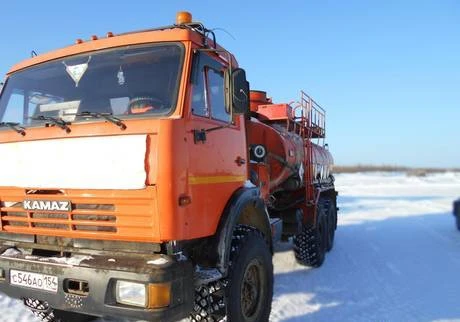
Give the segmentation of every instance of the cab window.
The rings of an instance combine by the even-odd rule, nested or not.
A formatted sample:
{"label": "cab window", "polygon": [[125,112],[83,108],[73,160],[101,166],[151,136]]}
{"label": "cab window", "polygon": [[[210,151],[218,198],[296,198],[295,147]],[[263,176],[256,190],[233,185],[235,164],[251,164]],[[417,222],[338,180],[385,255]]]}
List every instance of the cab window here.
{"label": "cab window", "polygon": [[210,113],[209,112],[208,102],[206,98],[206,73],[203,68],[195,77],[195,83],[193,84],[192,105],[192,113],[198,116],[209,117]]}
{"label": "cab window", "polygon": [[223,121],[228,122],[230,115],[226,112],[225,105],[225,96],[224,77],[223,73],[210,68],[207,71],[207,78],[208,98],[210,102],[211,108],[211,118]]}
{"label": "cab window", "polygon": [[[192,108],[192,114],[203,117],[210,118],[221,121],[228,122],[230,118],[230,114],[226,112],[225,103],[225,96],[224,73],[208,63],[209,64],[201,64],[198,72],[194,76],[192,91],[192,100],[191,104]],[[220,65],[216,63],[212,65]]]}
{"label": "cab window", "polygon": [[23,121],[25,112],[24,109],[24,95],[23,93],[18,91],[19,92],[14,93],[11,95],[9,100],[7,106],[8,107],[4,114],[2,119],[6,122],[13,122],[21,124]]}

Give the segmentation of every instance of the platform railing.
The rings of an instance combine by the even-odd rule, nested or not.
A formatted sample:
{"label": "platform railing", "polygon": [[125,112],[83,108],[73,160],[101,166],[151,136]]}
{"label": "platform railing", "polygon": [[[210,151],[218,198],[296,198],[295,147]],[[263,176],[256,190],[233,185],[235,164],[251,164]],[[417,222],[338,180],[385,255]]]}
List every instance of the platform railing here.
{"label": "platform railing", "polygon": [[324,139],[326,134],[326,114],[325,110],[308,95],[305,92],[301,91],[301,96],[300,100],[294,104],[290,103],[292,107],[292,118],[294,122],[292,126],[293,131],[299,134],[305,139],[311,139],[313,138]]}
{"label": "platform railing", "polygon": [[326,111],[307,94],[301,90],[301,96],[300,105],[302,109],[302,113],[303,119],[305,123],[305,127],[312,131],[312,137],[325,137],[326,121]]}
{"label": "platform railing", "polygon": [[326,111],[307,94],[302,90],[300,100],[293,109],[294,119],[300,121],[300,128],[298,133],[304,138],[307,153],[306,168],[304,174],[304,178],[307,187],[306,194],[307,206],[313,206],[313,211],[316,211],[316,204],[318,201],[319,194],[314,185],[313,171],[312,167],[313,163],[313,158],[312,139],[318,139],[318,145],[322,139],[324,145],[324,140],[326,133]]}

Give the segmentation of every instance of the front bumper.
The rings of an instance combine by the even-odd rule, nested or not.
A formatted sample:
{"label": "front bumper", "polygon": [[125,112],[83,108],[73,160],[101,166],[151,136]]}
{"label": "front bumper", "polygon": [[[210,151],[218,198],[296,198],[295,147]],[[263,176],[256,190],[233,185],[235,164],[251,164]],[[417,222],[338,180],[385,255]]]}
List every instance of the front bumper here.
{"label": "front bumper", "polygon": [[[194,297],[193,274],[192,264],[188,261],[179,261],[174,258],[163,255],[149,255],[85,256],[83,260],[77,262],[75,259],[59,260],[46,257],[31,256],[10,253],[10,255],[0,255],[0,268],[3,272],[3,278],[0,278],[0,291],[14,298],[33,298],[47,302],[52,308],[102,317],[114,316],[151,321],[175,321],[188,315],[192,308]],[[171,283],[171,298],[169,307],[157,309],[148,309],[120,304],[116,302],[115,285],[117,280],[137,282],[148,284]],[[10,284],[10,270],[14,270],[58,276],[58,289],[57,293],[14,285]],[[82,280],[88,282],[89,291],[84,295],[74,294],[65,289],[69,280]]]}

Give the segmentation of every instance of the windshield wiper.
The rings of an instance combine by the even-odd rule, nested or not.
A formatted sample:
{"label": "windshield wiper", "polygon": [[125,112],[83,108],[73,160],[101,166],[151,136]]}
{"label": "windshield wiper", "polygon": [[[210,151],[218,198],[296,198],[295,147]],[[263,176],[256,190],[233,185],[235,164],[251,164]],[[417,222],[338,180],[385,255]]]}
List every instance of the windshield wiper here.
{"label": "windshield wiper", "polygon": [[118,126],[121,130],[125,130],[127,127],[122,121],[122,120],[116,117],[111,113],[102,113],[86,111],[84,111],[76,115],[76,116],[85,117],[99,118],[103,118],[108,121]]}
{"label": "windshield wiper", "polygon": [[8,127],[15,131],[21,135],[24,136],[26,135],[25,128],[24,128],[20,126],[19,127],[20,123],[14,122],[0,122],[0,127]]}
{"label": "windshield wiper", "polygon": [[72,124],[71,123],[66,121],[61,118],[48,117],[43,115],[37,115],[39,116],[31,117],[32,120],[45,121],[49,121],[62,129],[66,131],[66,133],[70,133],[71,131],[70,127],[68,125]]}

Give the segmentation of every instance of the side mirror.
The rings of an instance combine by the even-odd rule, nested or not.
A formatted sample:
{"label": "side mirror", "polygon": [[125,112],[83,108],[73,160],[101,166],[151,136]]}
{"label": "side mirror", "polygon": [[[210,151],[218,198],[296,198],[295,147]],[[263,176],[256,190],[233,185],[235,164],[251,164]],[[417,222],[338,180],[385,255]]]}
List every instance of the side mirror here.
{"label": "side mirror", "polygon": [[232,89],[231,97],[230,101],[231,101],[232,114],[238,115],[245,114],[249,111],[249,83],[246,79],[246,75],[244,69],[238,68],[233,70],[231,75]]}

